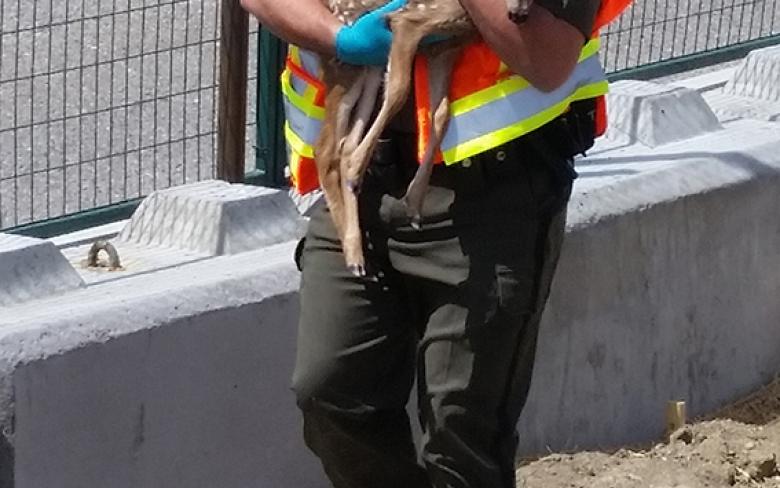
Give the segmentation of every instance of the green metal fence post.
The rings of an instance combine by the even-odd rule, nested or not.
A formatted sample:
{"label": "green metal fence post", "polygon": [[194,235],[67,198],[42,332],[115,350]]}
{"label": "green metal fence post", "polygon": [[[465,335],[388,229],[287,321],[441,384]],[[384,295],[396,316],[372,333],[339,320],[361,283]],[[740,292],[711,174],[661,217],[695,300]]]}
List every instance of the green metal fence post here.
{"label": "green metal fence post", "polygon": [[263,185],[276,187],[286,185],[284,170],[287,158],[283,133],[284,113],[279,77],[284,65],[287,48],[286,44],[261,26],[259,35],[258,78],[257,88],[258,92],[257,129],[256,172],[249,178]]}

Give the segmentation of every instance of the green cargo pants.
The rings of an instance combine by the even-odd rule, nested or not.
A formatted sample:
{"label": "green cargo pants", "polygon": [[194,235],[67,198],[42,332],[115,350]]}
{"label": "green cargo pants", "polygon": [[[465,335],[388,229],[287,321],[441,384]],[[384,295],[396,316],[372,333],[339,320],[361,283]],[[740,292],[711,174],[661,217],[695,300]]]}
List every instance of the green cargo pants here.
{"label": "green cargo pants", "polygon": [[[509,488],[515,486],[516,425],[530,385],[539,322],[559,254],[571,181],[553,166],[569,164],[564,158],[552,159],[516,141],[453,167],[436,166],[424,209],[422,230],[413,230],[400,199],[415,168],[410,144],[398,137],[382,142],[363,184],[360,200],[369,278],[354,278],[346,269],[335,230],[324,205],[314,211],[302,253],[301,315],[293,388],[303,414],[305,442],[320,459],[335,488]],[[422,466],[418,461],[405,408],[416,377],[418,388],[419,419],[423,432]]]}

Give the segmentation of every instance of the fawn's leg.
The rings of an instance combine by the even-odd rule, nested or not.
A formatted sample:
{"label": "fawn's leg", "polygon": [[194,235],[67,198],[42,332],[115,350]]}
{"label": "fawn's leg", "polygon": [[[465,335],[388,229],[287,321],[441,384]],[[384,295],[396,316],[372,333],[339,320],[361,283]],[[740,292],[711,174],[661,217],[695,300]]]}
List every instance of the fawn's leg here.
{"label": "fawn's leg", "polygon": [[[345,85],[346,91],[338,106],[336,130],[336,134],[338,145],[336,154],[339,161],[343,158],[343,146],[348,136],[354,132],[352,118],[352,114],[358,103],[362,103],[365,84],[368,79],[368,69],[364,68],[359,68],[360,74],[354,78],[350,77]],[[357,70],[352,67],[342,67],[346,70]]]}
{"label": "fawn's leg", "polygon": [[351,182],[347,177],[349,157],[358,145],[364,133],[374,109],[379,89],[381,85],[383,72],[381,68],[367,68],[360,98],[351,121],[352,126],[342,146],[340,155],[341,165],[341,187],[344,203],[344,234],[342,238],[343,248],[347,266],[355,276],[366,276],[365,261],[362,246],[362,237],[359,220],[357,187],[351,186]]}
{"label": "fawn's leg", "polygon": [[432,120],[429,141],[421,163],[403,198],[408,214],[412,219],[411,226],[420,229],[422,207],[427,190],[434,163],[433,159],[444,135],[449,119],[449,99],[448,95],[452,69],[461,51],[460,47],[454,47],[428,57],[429,94],[431,98]]}
{"label": "fawn's leg", "polygon": [[342,160],[349,157],[353,153],[360,143],[365,133],[376,105],[377,97],[382,84],[384,69],[377,67],[367,67],[363,89],[351,120],[351,127],[347,136],[343,143],[341,150],[341,155]]}
{"label": "fawn's leg", "polygon": [[333,66],[326,62],[323,66],[324,83],[328,88],[325,101],[325,116],[315,150],[315,161],[317,166],[320,183],[333,221],[340,239],[344,238],[344,200],[341,188],[340,159],[340,143],[346,133],[349,116],[351,111],[350,102],[354,106],[360,93],[353,88],[362,82],[363,75],[361,70],[343,66]]}
{"label": "fawn's leg", "polygon": [[364,172],[371,155],[382,132],[390,120],[403,106],[408,96],[410,89],[410,75],[415,54],[420,41],[426,34],[430,33],[431,26],[419,20],[412,20],[404,16],[408,11],[402,11],[395,14],[390,15],[390,23],[394,34],[390,54],[387,75],[385,85],[385,95],[380,111],[365,137],[350,156],[347,177],[349,186],[355,188],[359,185],[360,178]]}

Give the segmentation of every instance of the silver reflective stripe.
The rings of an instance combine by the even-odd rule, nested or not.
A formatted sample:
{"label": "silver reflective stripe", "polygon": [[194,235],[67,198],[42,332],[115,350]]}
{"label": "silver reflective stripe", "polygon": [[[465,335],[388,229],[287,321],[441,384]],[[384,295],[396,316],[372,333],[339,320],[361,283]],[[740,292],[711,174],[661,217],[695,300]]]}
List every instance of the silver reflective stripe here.
{"label": "silver reflective stripe", "polygon": [[290,82],[293,88],[299,95],[304,96],[309,85],[306,81],[296,76],[294,72],[290,72]]}
{"label": "silver reflective stripe", "polygon": [[294,105],[285,97],[284,102],[285,113],[287,121],[292,131],[302,140],[310,146],[314,146],[319,135],[321,127],[321,121],[307,116],[299,109]]}
{"label": "silver reflective stripe", "polygon": [[309,51],[303,49],[299,49],[299,55],[302,67],[307,73],[316,78],[320,78],[320,65],[319,56]]}
{"label": "silver reflective stripe", "polygon": [[605,80],[605,75],[597,55],[593,55],[580,63],[566,82],[557,89],[549,93],[545,93],[531,86],[454,117],[449,121],[448,128],[441,144],[442,151],[446,151],[465,142],[510,126],[534,116],[554,106],[573,94],[580,87]]}

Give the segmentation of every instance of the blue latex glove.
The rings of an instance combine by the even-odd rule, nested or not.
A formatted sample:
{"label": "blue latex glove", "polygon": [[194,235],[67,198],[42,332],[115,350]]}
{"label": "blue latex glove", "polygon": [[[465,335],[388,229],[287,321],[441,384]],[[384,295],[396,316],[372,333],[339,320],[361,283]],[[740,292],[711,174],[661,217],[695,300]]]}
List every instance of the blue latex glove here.
{"label": "blue latex glove", "polygon": [[342,27],[337,33],[335,44],[338,59],[349,64],[362,65],[372,65],[381,66],[387,64],[392,38],[392,33],[388,26],[386,15],[401,8],[406,5],[407,0],[392,0],[387,4],[360,17],[353,24]]}
{"label": "blue latex glove", "polygon": [[[408,0],[393,0],[383,6],[358,18],[353,24],[342,27],[336,35],[336,49],[338,59],[349,64],[382,66],[387,64],[392,41],[392,32],[388,26],[386,15],[405,6]],[[426,46],[450,39],[451,35],[441,34],[434,34],[425,37],[421,42],[421,46]]]}

